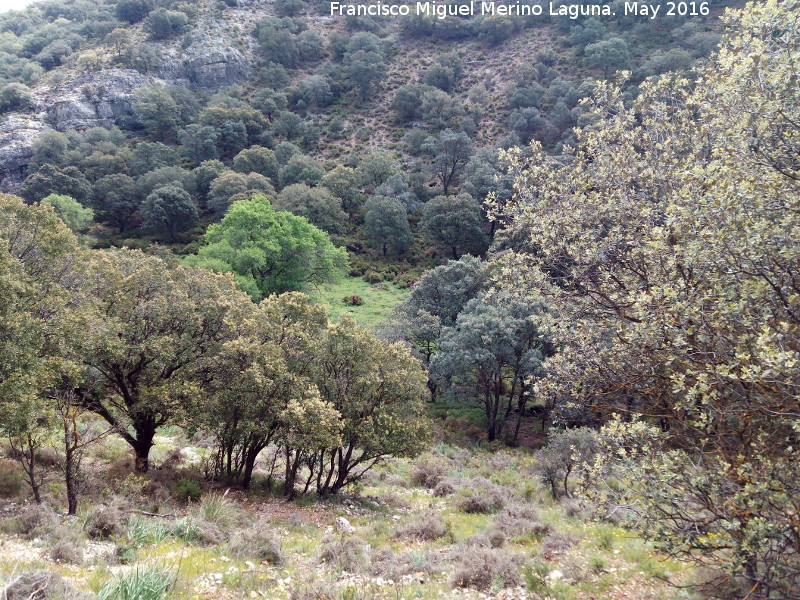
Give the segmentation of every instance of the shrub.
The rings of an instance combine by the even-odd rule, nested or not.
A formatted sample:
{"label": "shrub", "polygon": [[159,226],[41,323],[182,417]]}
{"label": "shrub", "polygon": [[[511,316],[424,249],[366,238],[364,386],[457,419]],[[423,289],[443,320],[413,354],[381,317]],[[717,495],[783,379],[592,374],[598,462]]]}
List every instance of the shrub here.
{"label": "shrub", "polygon": [[8,527],[9,532],[14,532],[29,538],[38,537],[50,537],[52,533],[58,529],[59,523],[56,513],[49,507],[45,505],[33,505],[20,514],[11,527]]}
{"label": "shrub", "polygon": [[181,501],[184,502],[196,501],[200,499],[202,495],[202,490],[199,484],[194,480],[186,478],[180,478],[176,484],[174,493],[176,498]]}
{"label": "shrub", "polygon": [[586,519],[591,511],[585,504],[578,500],[569,498],[562,500],[561,505],[567,517],[572,518],[581,518]]}
{"label": "shrub", "polygon": [[465,485],[458,490],[457,495],[456,505],[459,510],[466,513],[479,513],[483,514],[496,512],[504,507],[508,498],[508,494],[504,489],[485,478],[478,477],[472,479]]}
{"label": "shrub", "polygon": [[338,539],[330,537],[324,538],[319,557],[321,561],[335,566],[340,570],[351,572],[357,572],[363,570],[366,566],[368,562],[368,555],[369,545],[361,538],[354,536]]}
{"label": "shrub", "polygon": [[592,570],[597,572],[601,572],[607,568],[607,561],[603,557],[595,555],[589,558],[589,566]]}
{"label": "shrub", "polygon": [[492,527],[483,533],[473,535],[467,538],[466,543],[469,546],[474,546],[488,548],[499,548],[504,546],[506,541],[506,534],[500,529],[496,527]]}
{"label": "shrub", "polygon": [[366,282],[371,283],[379,283],[383,281],[383,276],[375,270],[369,270],[363,274],[363,278]]}
{"label": "shrub", "polygon": [[219,545],[227,542],[228,537],[224,530],[218,525],[195,516],[191,516],[178,520],[173,527],[173,535],[177,538],[189,543],[196,543],[203,546],[210,546]]}
{"label": "shrub", "polygon": [[283,563],[284,559],[281,540],[277,534],[264,527],[258,527],[251,529],[243,530],[236,533],[229,544],[231,552],[240,558],[254,557],[273,565],[279,565]]}
{"label": "shrub", "polygon": [[547,577],[550,572],[550,567],[547,562],[537,558],[535,558],[532,562],[525,566],[523,573],[526,588],[530,594],[538,594],[544,597],[548,586],[548,581]]}
{"label": "shrub", "polygon": [[148,519],[143,517],[135,516],[128,521],[126,532],[126,536],[134,546],[139,547],[151,544],[156,544],[162,541],[168,537],[170,533],[170,529],[164,521],[160,519]]}
{"label": "shrub", "polygon": [[498,515],[494,522],[494,526],[505,534],[510,538],[525,538],[540,539],[545,536],[550,534],[553,530],[550,524],[540,522],[537,513],[533,506],[524,504],[513,504],[505,508],[502,513]]}
{"label": "shrub", "polygon": [[57,541],[50,547],[49,554],[51,559],[55,561],[60,562],[77,565],[83,564],[84,558],[83,544],[76,540],[65,538]]}
{"label": "shrub", "polygon": [[363,305],[363,299],[360,295],[356,294],[351,294],[353,295],[346,296],[341,300],[345,304],[353,306],[359,306]]}
{"label": "shrub", "polygon": [[176,577],[173,571],[167,567],[154,565],[141,565],[106,582],[98,593],[97,600],[162,600],[167,590],[174,584]]}
{"label": "shrub", "polygon": [[542,481],[550,487],[553,498],[557,498],[561,487],[565,496],[570,497],[568,482],[570,474],[579,468],[585,463],[591,463],[598,449],[597,431],[587,427],[580,427],[553,434],[548,438],[548,445],[539,452],[538,457],[539,461],[538,468]]}
{"label": "shrub", "polygon": [[411,480],[412,484],[428,488],[435,488],[448,471],[448,465],[446,461],[438,457],[432,456],[426,456],[417,461],[411,475]]}
{"label": "shrub", "polygon": [[87,534],[91,539],[106,540],[112,537],[122,535],[125,531],[123,524],[123,516],[120,510],[115,507],[109,506],[102,506],[96,508],[88,517],[85,523],[84,528]]}
{"label": "shrub", "polygon": [[241,515],[236,505],[226,498],[224,495],[213,493],[202,496],[197,512],[204,520],[222,527],[229,527],[236,524],[239,520]]}
{"label": "shrub", "polygon": [[436,497],[445,497],[454,494],[457,490],[459,486],[459,479],[451,477],[446,477],[437,483],[433,490],[433,495]]}
{"label": "shrub", "polygon": [[517,585],[520,581],[520,570],[518,558],[504,550],[480,547],[468,547],[459,550],[454,573],[452,577],[452,586],[457,587],[467,587],[489,592],[494,587],[505,587]]}
{"label": "shrub", "polygon": [[12,498],[18,495],[22,489],[24,484],[24,479],[17,462],[7,459],[0,459],[0,497],[5,498]]}
{"label": "shrub", "polygon": [[316,582],[309,585],[304,585],[303,587],[291,589],[290,600],[335,600],[339,597],[329,583],[324,583]]}
{"label": "shrub", "polygon": [[73,600],[81,596],[67,584],[59,574],[40,570],[32,571],[25,571],[11,578],[4,588],[0,588],[0,597],[4,600]]}
{"label": "shrub", "polygon": [[430,541],[442,538],[450,532],[450,527],[448,523],[444,522],[439,514],[434,512],[428,512],[410,523],[397,533],[401,536],[422,541]]}
{"label": "shrub", "polygon": [[564,553],[572,547],[575,543],[573,539],[561,533],[553,533],[543,541],[541,549],[543,555],[550,556]]}

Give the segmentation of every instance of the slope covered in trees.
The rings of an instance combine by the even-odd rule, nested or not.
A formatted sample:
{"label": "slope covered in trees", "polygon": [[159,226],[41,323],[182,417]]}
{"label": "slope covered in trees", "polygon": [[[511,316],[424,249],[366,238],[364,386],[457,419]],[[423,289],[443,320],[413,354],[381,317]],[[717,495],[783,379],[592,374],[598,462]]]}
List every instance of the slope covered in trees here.
{"label": "slope covered in trees", "polygon": [[[94,211],[93,223],[83,224],[97,246],[145,247],[153,242],[168,244],[181,254],[194,254],[206,226],[221,219],[233,201],[259,193],[271,199],[278,208],[305,217],[351,253],[350,273],[407,285],[441,259],[485,252],[496,228],[478,208],[490,192],[508,197],[511,188],[498,161],[498,150],[537,139],[555,155],[576,140],[571,129],[591,119],[579,101],[618,69],[632,70],[623,94],[632,101],[645,77],[688,67],[707,56],[719,39],[717,18],[725,3],[710,3],[710,14],[654,20],[580,18],[487,16],[439,18],[413,15],[403,18],[329,17],[327,3],[141,0],[63,2],[46,0],[27,10],[0,15],[3,63],[0,72],[0,108],[8,135],[0,140],[0,185],[34,203],[51,194],[68,196]],[[452,231],[443,215],[455,210],[463,217],[464,231]]]}
{"label": "slope covered in trees", "polygon": [[[247,560],[199,593],[257,594],[262,574],[284,561],[275,531],[241,526],[275,497],[327,497],[319,506],[362,521],[336,520],[337,538],[316,539],[316,516],[295,524],[294,568],[310,554],[332,580],[354,576],[335,598],[350,598],[374,576],[390,573],[397,581],[374,598],[447,597],[442,585],[505,596],[583,598],[599,589],[610,597],[668,597],[671,584],[690,597],[796,599],[800,564],[798,438],[798,233],[800,110],[797,75],[800,17],[794,0],[769,0],[727,13],[721,42],[707,19],[538,21],[500,18],[315,19],[316,6],[293,0],[267,6],[121,0],[72,4],[53,3],[2,18],[5,78],[0,97],[9,128],[25,118],[43,127],[13,195],[0,195],[0,432],[6,442],[0,492],[20,495],[23,481],[38,505],[63,499],[68,516],[112,493],[87,487],[85,472],[106,475],[130,513],[176,522],[157,531],[131,519],[115,526],[103,509],[93,509],[78,534],[114,538],[120,560],[135,562],[149,539],[179,545],[196,558],[195,540]],[[380,285],[389,278],[410,289],[390,318],[369,332],[347,317],[335,322],[303,293],[346,274]],[[43,126],[41,103],[79,68],[98,81],[119,70],[135,84],[125,106],[119,88],[81,92],[100,113],[115,105],[103,127],[55,128],[75,100]],[[212,73],[192,61],[193,49],[213,57],[202,29],[216,20],[246,35]],[[0,520],[3,530],[38,539],[45,508]],[[158,470],[175,473],[164,439],[185,443],[192,455],[180,481],[165,483]],[[274,598],[334,597],[326,591],[292,590],[272,571]],[[400,514],[368,523],[386,509],[427,512],[408,524]],[[247,516],[223,516],[232,504],[262,503]],[[164,572],[160,596],[186,597]],[[209,493],[219,484],[235,490],[235,501]],[[402,556],[394,551],[403,539],[422,544]],[[388,487],[406,489],[389,498],[371,495]],[[618,589],[617,571],[638,589]],[[121,465],[105,458],[116,442]],[[342,302],[357,307],[364,299],[351,293]],[[205,497],[199,508],[179,504]]]}

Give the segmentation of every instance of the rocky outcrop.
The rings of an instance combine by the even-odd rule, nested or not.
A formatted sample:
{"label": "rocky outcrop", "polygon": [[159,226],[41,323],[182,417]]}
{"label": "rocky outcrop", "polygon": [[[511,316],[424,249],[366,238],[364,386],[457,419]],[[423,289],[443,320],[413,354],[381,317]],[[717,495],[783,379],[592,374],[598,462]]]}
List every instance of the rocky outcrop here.
{"label": "rocky outcrop", "polygon": [[251,75],[251,67],[250,62],[241,51],[228,45],[223,40],[203,35],[194,38],[187,49],[181,52],[179,57],[166,60],[158,72],[159,77],[169,82],[199,90],[216,91],[232,85],[245,82]]}
{"label": "rocky outcrop", "polygon": [[12,114],[5,117],[0,123],[0,191],[12,191],[22,183],[29,163],[33,153],[33,143],[36,137],[47,128],[41,119],[26,115]]}
{"label": "rocky outcrop", "polygon": [[111,127],[115,125],[125,128],[133,128],[137,126],[132,107],[138,99],[135,90],[155,79],[127,69],[109,69],[80,76],[54,88],[40,88],[34,91],[35,109],[29,114],[8,114],[0,122],[0,190],[13,191],[23,180],[33,152],[33,142],[45,129],[56,129],[62,131],[69,129],[83,130],[95,127]]}
{"label": "rocky outcrop", "polygon": [[109,69],[79,77],[71,81],[68,86],[61,86],[46,93],[45,106],[48,122],[56,129],[62,131],[69,129],[83,130],[93,127],[110,127],[115,125],[126,128],[135,128],[136,124],[133,112],[133,105],[139,100],[135,92],[140,87],[154,80],[131,69]]}

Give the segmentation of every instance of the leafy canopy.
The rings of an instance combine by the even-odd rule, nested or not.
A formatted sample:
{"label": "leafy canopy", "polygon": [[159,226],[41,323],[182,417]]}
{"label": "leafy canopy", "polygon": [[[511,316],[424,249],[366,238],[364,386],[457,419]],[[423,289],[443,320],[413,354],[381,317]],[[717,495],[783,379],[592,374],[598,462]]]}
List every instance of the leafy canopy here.
{"label": "leafy canopy", "polygon": [[306,218],[275,210],[269,200],[261,195],[234,202],[220,223],[211,225],[204,237],[204,244],[197,254],[186,259],[187,264],[205,267],[216,271],[233,273],[244,289],[256,300],[271,294],[302,289],[306,286],[332,280],[343,273],[347,265],[346,250],[333,246],[327,234],[310,224]]}

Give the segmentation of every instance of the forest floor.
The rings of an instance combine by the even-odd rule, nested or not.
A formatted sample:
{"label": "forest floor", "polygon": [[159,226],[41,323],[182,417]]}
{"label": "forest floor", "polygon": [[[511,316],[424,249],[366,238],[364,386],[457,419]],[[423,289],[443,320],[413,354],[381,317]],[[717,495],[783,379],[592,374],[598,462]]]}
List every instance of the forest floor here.
{"label": "forest floor", "polygon": [[[248,492],[203,480],[204,443],[187,440],[179,428],[169,428],[159,437],[150,474],[136,475],[123,442],[109,437],[86,457],[83,497],[76,518],[63,515],[63,488],[53,463],[43,499],[53,509],[31,505],[20,480],[13,486],[13,462],[0,458],[0,487],[8,497],[0,502],[0,587],[32,569],[58,573],[71,591],[48,597],[91,598],[99,592],[101,598],[199,600],[253,598],[305,600],[433,599],[454,598],[597,600],[694,598],[691,594],[672,585],[692,582],[693,571],[656,553],[647,543],[619,524],[597,518],[586,505],[572,498],[553,499],[537,476],[535,453],[525,450],[467,448],[442,444],[416,460],[391,460],[370,472],[363,482],[340,497],[324,499],[306,495],[291,503],[282,498],[278,485],[261,472]],[[119,582],[142,586],[150,576],[167,587],[164,595],[123,595]],[[202,492],[196,501],[181,499]]]}

